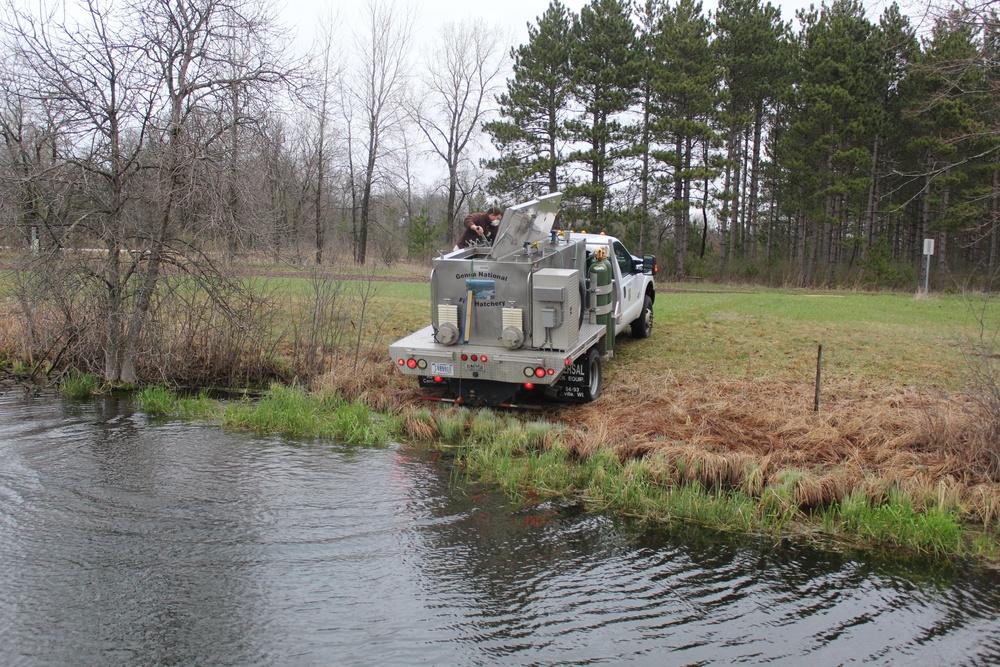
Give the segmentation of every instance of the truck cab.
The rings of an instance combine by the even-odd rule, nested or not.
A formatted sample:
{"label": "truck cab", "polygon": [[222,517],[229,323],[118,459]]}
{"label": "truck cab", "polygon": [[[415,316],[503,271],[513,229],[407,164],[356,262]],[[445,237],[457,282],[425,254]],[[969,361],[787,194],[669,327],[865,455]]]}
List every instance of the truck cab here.
{"label": "truck cab", "polygon": [[615,333],[620,334],[629,328],[636,338],[647,338],[651,334],[652,324],[652,309],[655,298],[654,276],[656,272],[655,257],[648,255],[643,259],[633,256],[619,239],[603,234],[573,233],[572,237],[585,239],[588,255],[599,249],[604,249],[611,261],[616,289],[616,307],[614,311]]}

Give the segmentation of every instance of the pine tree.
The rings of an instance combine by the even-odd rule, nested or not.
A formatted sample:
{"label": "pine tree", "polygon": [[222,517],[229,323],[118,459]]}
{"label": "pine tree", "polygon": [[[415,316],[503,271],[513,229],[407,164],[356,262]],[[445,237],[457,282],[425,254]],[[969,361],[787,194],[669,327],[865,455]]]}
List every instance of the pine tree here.
{"label": "pine tree", "polygon": [[[721,226],[723,245],[720,258],[724,267],[733,254],[737,242],[753,254],[757,237],[758,196],[762,147],[768,109],[784,96],[794,71],[794,51],[789,36],[789,26],[781,21],[780,10],[768,3],[763,6],[759,0],[721,0],[716,18],[716,50],[725,74],[726,103],[724,109],[724,117],[727,128],[727,164]],[[749,180],[745,169],[749,164]]]}
{"label": "pine tree", "polygon": [[916,91],[909,111],[911,139],[909,145],[914,165],[914,174],[922,186],[918,199],[919,207],[911,237],[911,256],[917,256],[916,248],[922,238],[936,238],[935,260],[941,268],[947,269],[950,257],[949,242],[952,235],[975,231],[983,220],[988,219],[988,203],[992,190],[992,177],[996,162],[997,138],[991,134],[992,117],[996,112],[995,99],[987,90],[986,73],[980,61],[981,43],[977,39],[976,28],[956,12],[938,20],[916,65],[914,76]]}
{"label": "pine tree", "polygon": [[835,0],[832,6],[800,14],[803,25],[801,56],[802,78],[797,90],[796,111],[783,148],[790,170],[790,180],[800,188],[801,222],[809,224],[800,231],[808,249],[800,277],[803,282],[814,282],[817,272],[822,269],[821,283],[831,284],[846,245],[857,236],[856,228],[863,217],[871,180],[870,172],[876,111],[879,105],[876,81],[880,55],[875,37],[876,27],[865,17],[862,5],[855,0]]}
{"label": "pine tree", "polygon": [[652,56],[661,75],[652,82],[655,116],[652,135],[662,143],[663,148],[653,152],[653,156],[667,165],[671,175],[673,200],[670,207],[674,233],[674,273],[679,276],[684,276],[689,232],[693,182],[706,180],[708,165],[697,163],[702,145],[715,139],[713,128],[718,91],[719,71],[712,56],[710,43],[711,27],[702,12],[702,4],[696,0],[679,0],[678,4],[663,13],[653,40]]}
{"label": "pine tree", "polygon": [[620,117],[633,106],[640,73],[641,60],[636,57],[636,32],[626,5],[619,0],[595,0],[583,8],[573,24],[570,57],[573,92],[572,100],[577,106],[572,115],[564,124],[568,138],[578,146],[567,159],[588,175],[565,189],[570,201],[587,200],[587,210],[567,211],[567,220],[582,219],[593,225],[603,226],[611,220],[607,206],[616,178],[630,147],[629,135]]}
{"label": "pine tree", "polygon": [[507,91],[500,96],[500,120],[485,124],[484,128],[491,136],[500,156],[486,163],[495,172],[488,185],[491,193],[521,201],[536,195],[560,190],[565,179],[560,172],[564,163],[563,148],[565,141],[563,125],[570,90],[569,43],[573,14],[557,0],[553,0],[535,26],[529,25],[529,42],[512,50],[513,78],[509,80]]}
{"label": "pine tree", "polygon": [[872,152],[872,180],[869,189],[865,217],[864,241],[857,246],[861,260],[865,261],[869,251],[877,244],[885,250],[879,252],[895,257],[899,250],[897,228],[892,222],[897,216],[893,215],[892,197],[895,192],[905,198],[909,196],[906,179],[897,177],[905,159],[904,148],[908,140],[907,124],[903,114],[913,90],[909,80],[913,60],[919,53],[919,45],[909,20],[901,14],[898,6],[894,3],[883,12],[879,22],[876,47],[880,53],[876,82],[879,105],[875,110],[874,133]]}
{"label": "pine tree", "polygon": [[637,66],[640,73],[636,92],[637,120],[629,129],[633,138],[630,155],[634,162],[635,178],[637,182],[639,202],[636,213],[638,228],[638,251],[641,255],[646,252],[654,209],[659,208],[662,195],[657,178],[658,170],[652,156],[653,146],[653,126],[658,115],[653,89],[654,82],[669,75],[653,52],[662,30],[662,17],[666,9],[666,0],[647,0],[642,6],[638,7]]}

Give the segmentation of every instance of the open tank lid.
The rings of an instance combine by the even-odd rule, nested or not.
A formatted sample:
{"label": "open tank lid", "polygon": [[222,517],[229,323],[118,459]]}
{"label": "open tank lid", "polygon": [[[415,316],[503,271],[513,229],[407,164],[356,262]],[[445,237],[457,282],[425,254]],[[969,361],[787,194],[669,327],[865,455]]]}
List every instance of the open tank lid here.
{"label": "open tank lid", "polygon": [[561,192],[555,192],[506,209],[499,225],[495,239],[488,257],[495,260],[502,259],[522,250],[525,243],[534,243],[547,239],[555,221],[561,199]]}

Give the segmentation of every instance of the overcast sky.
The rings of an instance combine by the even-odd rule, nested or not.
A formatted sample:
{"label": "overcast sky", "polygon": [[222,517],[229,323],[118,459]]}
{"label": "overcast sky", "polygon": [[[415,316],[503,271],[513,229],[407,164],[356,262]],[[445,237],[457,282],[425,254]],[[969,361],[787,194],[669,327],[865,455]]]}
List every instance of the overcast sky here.
{"label": "overcast sky", "polygon": [[[437,34],[445,22],[479,19],[509,32],[512,45],[527,42],[527,23],[535,23],[549,5],[549,0],[409,0],[394,0],[398,7],[409,5],[415,8],[418,16],[414,28],[415,41],[419,43]],[[339,12],[342,27],[357,24],[360,9],[366,5],[366,0],[285,0],[285,9],[281,14],[281,19],[296,28],[299,40],[307,45],[311,40],[315,25],[320,14],[329,11]],[[784,20],[794,20],[795,11],[813,4],[810,0],[771,0],[771,3],[781,7]],[[870,16],[876,20],[885,0],[863,0]],[[576,13],[587,4],[589,0],[563,0],[563,4]],[[717,0],[703,0],[705,12],[716,10]]]}

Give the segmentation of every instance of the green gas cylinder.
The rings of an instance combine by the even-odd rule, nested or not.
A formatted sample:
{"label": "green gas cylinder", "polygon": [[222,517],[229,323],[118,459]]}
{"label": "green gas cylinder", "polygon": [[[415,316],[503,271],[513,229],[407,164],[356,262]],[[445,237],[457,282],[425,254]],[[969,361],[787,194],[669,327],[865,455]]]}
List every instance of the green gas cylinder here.
{"label": "green gas cylinder", "polygon": [[606,251],[598,249],[593,254],[589,269],[590,284],[596,296],[596,303],[597,323],[605,325],[607,329],[605,345],[607,351],[613,350],[615,335],[615,325],[613,316],[612,295],[613,285],[612,287],[613,271]]}

